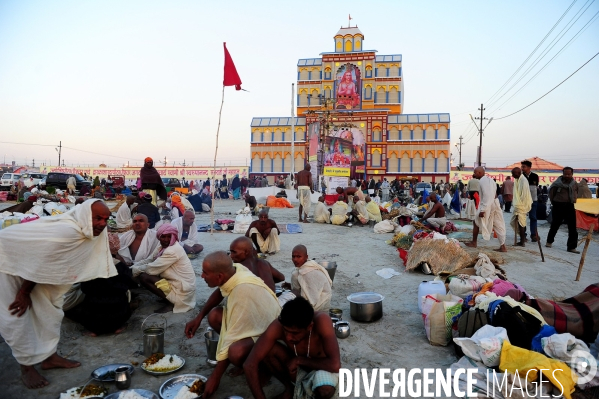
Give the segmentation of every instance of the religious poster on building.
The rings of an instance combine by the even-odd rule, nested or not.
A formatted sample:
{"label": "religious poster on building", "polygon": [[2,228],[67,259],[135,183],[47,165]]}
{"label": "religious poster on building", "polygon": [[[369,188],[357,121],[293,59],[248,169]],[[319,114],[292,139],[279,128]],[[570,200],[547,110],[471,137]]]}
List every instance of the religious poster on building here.
{"label": "religious poster on building", "polygon": [[325,178],[325,182],[327,189],[326,188],[326,193],[327,195],[331,195],[336,193],[336,188],[339,187],[345,188],[349,186],[349,178],[347,177],[331,176],[326,176]]}
{"label": "religious poster on building", "polygon": [[357,166],[364,165],[365,157],[365,135],[360,129],[356,128],[341,128],[332,134],[333,137],[338,137],[342,139],[347,140],[352,142],[351,163],[352,166]]}
{"label": "religious poster on building", "polygon": [[318,157],[320,142],[320,122],[315,122],[310,124],[309,124],[307,129],[308,133],[309,146],[308,155],[308,162],[311,168],[313,188],[314,187],[318,190],[318,180],[319,176],[318,163]]}
{"label": "religious poster on building", "polygon": [[361,74],[359,68],[352,64],[348,63],[340,67],[338,71],[337,70],[335,85],[336,109],[361,109]]}
{"label": "religious poster on building", "polygon": [[[556,172],[546,172],[534,171],[539,177],[539,185],[551,185],[558,177],[562,175],[562,171]],[[473,178],[473,170],[468,171],[451,171],[450,176],[450,183],[457,183],[459,179],[464,183]],[[511,171],[507,170],[493,170],[489,169],[485,171],[487,176],[496,180],[497,183],[502,184],[509,175],[511,178]],[[589,184],[599,184],[599,173],[586,173],[582,172],[580,173],[575,173],[573,177],[575,181],[579,181],[583,178],[585,178]]]}
{"label": "religious poster on building", "polygon": [[325,138],[323,154],[324,176],[350,176],[351,159],[353,146],[351,141],[337,137],[329,136]]}

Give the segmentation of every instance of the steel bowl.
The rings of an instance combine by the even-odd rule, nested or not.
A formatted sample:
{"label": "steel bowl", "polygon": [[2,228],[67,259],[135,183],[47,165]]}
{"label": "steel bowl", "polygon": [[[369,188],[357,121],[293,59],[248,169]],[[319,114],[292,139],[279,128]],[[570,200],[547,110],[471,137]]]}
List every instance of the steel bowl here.
{"label": "steel bowl", "polygon": [[360,292],[349,295],[347,298],[350,303],[350,315],[353,320],[360,322],[372,322],[380,319],[383,315],[383,296],[377,293],[371,292]]}
{"label": "steel bowl", "polygon": [[344,339],[350,336],[350,327],[349,322],[345,321],[340,321],[335,324],[335,333],[338,338],[343,339]]}
{"label": "steel bowl", "polygon": [[342,320],[342,315],[343,311],[341,309],[335,308],[331,308],[329,311],[329,315],[332,319],[334,317],[340,320]]}

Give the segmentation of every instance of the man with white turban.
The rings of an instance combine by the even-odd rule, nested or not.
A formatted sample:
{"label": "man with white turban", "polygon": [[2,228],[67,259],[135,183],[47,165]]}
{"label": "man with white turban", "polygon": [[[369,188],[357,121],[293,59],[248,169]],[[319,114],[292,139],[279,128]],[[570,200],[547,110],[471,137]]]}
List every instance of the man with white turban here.
{"label": "man with white turban", "polygon": [[517,167],[512,169],[512,177],[514,178],[513,197],[512,205],[513,207],[513,212],[510,223],[515,232],[520,234],[520,242],[514,245],[524,247],[526,238],[526,228],[527,214],[531,211],[532,203],[532,198],[528,181],[522,174],[521,168]]}
{"label": "man with white turban", "polygon": [[475,168],[473,178],[479,180],[479,187],[480,203],[475,217],[473,223],[473,237],[472,241],[464,244],[469,247],[476,248],[479,231],[481,232],[484,240],[489,241],[493,230],[497,235],[500,245],[497,251],[502,252],[507,252],[505,245],[506,234],[505,223],[499,201],[496,197],[497,187],[496,183],[490,178],[486,176],[484,168],[479,166]]}
{"label": "man with white turban", "polygon": [[[61,324],[64,314],[62,308],[64,295],[74,283],[115,276],[117,272],[110,252],[106,224],[112,213],[101,200],[93,199],[84,202],[66,213],[50,218],[42,218],[33,222],[16,225],[0,231],[0,333],[11,349],[14,357],[21,366],[21,377],[27,388],[39,388],[49,385],[48,381],[35,369],[34,365],[41,362],[41,369],[78,367],[81,363],[60,357],[57,353]],[[21,252],[24,246],[28,247],[26,256]]]}

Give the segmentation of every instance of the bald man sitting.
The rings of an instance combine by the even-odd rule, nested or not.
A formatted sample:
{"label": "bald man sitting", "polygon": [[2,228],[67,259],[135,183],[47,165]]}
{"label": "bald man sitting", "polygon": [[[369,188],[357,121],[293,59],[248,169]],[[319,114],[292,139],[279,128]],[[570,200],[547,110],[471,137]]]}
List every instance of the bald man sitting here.
{"label": "bald man sitting", "polygon": [[280,250],[280,241],[279,237],[280,231],[275,221],[269,218],[268,217],[268,212],[262,209],[259,214],[259,219],[251,223],[245,235],[247,237],[251,239],[255,245],[257,252],[262,253],[274,254]]}
{"label": "bald man sitting", "polygon": [[126,200],[119,208],[117,212],[116,219],[116,224],[119,229],[127,228],[131,227],[132,223],[132,205],[136,203],[136,197],[131,195],[127,196]]}
{"label": "bald man sitting", "polygon": [[254,250],[252,241],[246,237],[239,237],[230,244],[230,256],[234,263],[238,263],[243,265],[249,269],[252,273],[261,278],[268,287],[274,292],[275,290],[275,283],[281,282],[285,280],[285,276],[277,270],[267,261],[257,258]]}
{"label": "bald man sitting", "polygon": [[[202,277],[211,288],[218,287],[223,297],[228,298],[223,307],[214,308],[208,315],[208,321],[211,327],[220,334],[219,339],[216,358],[218,362],[213,372],[206,383],[204,397],[210,397],[216,390],[224,373],[231,362],[238,367],[242,366],[258,338],[279,315],[281,308],[274,293],[260,278],[256,276],[244,266],[234,262],[223,250],[207,255],[202,264]],[[192,338],[197,330],[204,314],[204,308],[197,317],[185,325],[185,333],[188,338]]]}
{"label": "bald man sitting", "polygon": [[291,276],[291,283],[284,283],[282,287],[290,289],[297,296],[301,296],[309,301],[315,311],[328,311],[330,307],[330,303],[332,295],[332,281],[326,269],[314,261],[308,258],[307,248],[303,245],[298,245],[293,248],[292,255],[292,260],[295,266]]}
{"label": "bald man sitting", "polygon": [[199,237],[197,225],[195,223],[195,213],[190,210],[186,210],[182,217],[176,218],[170,223],[178,229],[178,237],[180,244],[185,250],[186,254],[198,254],[203,251],[204,247],[199,242]]}

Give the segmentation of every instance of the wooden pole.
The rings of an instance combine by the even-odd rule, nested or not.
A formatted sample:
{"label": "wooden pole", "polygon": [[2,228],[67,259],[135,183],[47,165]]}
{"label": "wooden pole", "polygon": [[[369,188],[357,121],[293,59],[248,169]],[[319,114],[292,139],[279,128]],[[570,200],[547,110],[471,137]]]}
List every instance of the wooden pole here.
{"label": "wooden pole", "polygon": [[544,256],[540,239],[537,231],[536,237],[540,252],[542,258],[542,262],[545,262]]}
{"label": "wooden pole", "polygon": [[586,255],[594,228],[594,224],[593,222],[590,226],[585,242],[585,244],[581,257],[577,274],[576,279],[575,281],[579,281],[584,263]]}
{"label": "wooden pole", "polygon": [[225,87],[223,84],[222,94],[221,107],[220,107],[218,123],[216,137],[216,143],[214,159],[214,166],[212,175],[212,184],[214,185],[214,189],[210,191],[212,195],[211,218],[211,236],[214,230],[213,224],[214,226],[214,206],[215,204],[214,197],[216,189],[215,173],[216,169],[216,163],[218,147],[218,141],[221,122],[221,118],[224,101],[224,93]]}

